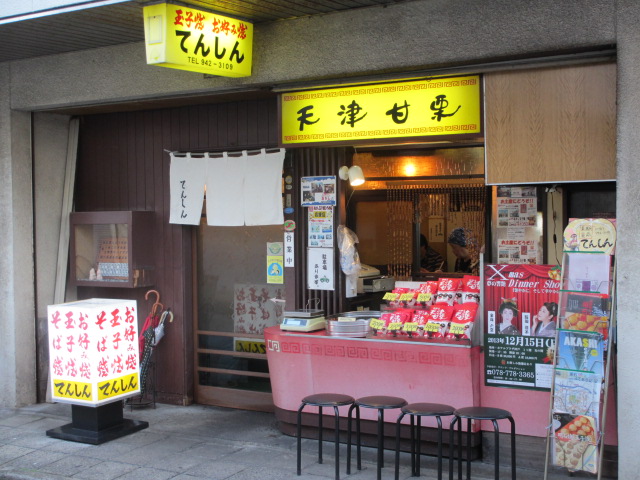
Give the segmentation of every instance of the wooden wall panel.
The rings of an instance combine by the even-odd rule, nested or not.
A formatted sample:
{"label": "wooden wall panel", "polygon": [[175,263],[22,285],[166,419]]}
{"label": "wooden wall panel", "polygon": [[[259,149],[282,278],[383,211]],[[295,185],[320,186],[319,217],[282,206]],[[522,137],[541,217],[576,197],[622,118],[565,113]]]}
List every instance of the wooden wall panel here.
{"label": "wooden wall panel", "polygon": [[488,184],[557,183],[576,181],[611,180],[616,178],[616,64],[596,64],[522,71],[485,74],[485,133],[486,175]]}
{"label": "wooden wall panel", "polygon": [[[146,210],[155,212],[155,241],[148,247],[153,250],[156,270],[156,284],[153,288],[160,292],[162,303],[174,311],[175,319],[157,348],[159,401],[178,404],[190,403],[193,392],[193,296],[192,243],[193,227],[169,224],[169,151],[217,151],[277,147],[277,111],[275,98],[240,102],[183,107],[170,109],[85,116],[81,120],[75,201],[75,211]],[[78,298],[124,298],[137,300],[141,327],[152,303],[143,299],[147,289],[131,289],[82,287],[78,289]]]}

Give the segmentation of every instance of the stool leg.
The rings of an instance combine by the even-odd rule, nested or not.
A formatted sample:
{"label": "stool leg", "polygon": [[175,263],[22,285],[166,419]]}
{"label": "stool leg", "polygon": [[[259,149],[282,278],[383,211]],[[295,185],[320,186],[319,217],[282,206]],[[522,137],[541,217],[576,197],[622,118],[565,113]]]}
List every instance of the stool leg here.
{"label": "stool leg", "polygon": [[318,427],[319,431],[318,452],[318,463],[321,464],[323,463],[322,453],[323,435],[323,410],[322,406],[319,406],[319,418]]}
{"label": "stool leg", "polygon": [[415,462],[415,476],[418,477],[420,476],[421,449],[421,416],[417,416],[417,436],[416,434],[417,439],[417,450]]}
{"label": "stool leg", "polygon": [[335,445],[335,480],[339,480],[340,475],[339,474],[339,414],[338,407],[334,405],[335,421],[335,437],[334,441]]}
{"label": "stool leg", "polygon": [[458,458],[457,456],[458,462],[458,480],[462,480],[462,418],[460,418],[458,424]]}
{"label": "stool leg", "polygon": [[467,446],[467,467],[466,480],[470,480],[471,460],[471,427],[472,421],[469,417],[467,420],[467,434],[466,438]]}
{"label": "stool leg", "polygon": [[358,405],[356,408],[356,430],[357,452],[357,469],[360,470],[362,469],[361,462],[361,442],[360,419],[360,409]]}
{"label": "stool leg", "polygon": [[304,403],[300,405],[297,414],[297,475],[301,475],[301,413],[305,405]]}
{"label": "stool leg", "polygon": [[512,476],[512,480],[516,480],[516,449],[515,426],[515,421],[510,415],[508,418],[511,424],[511,450]]}
{"label": "stool leg", "polygon": [[443,435],[442,430],[442,424],[441,417],[437,415],[436,417],[438,425],[438,480],[442,480],[442,439]]}
{"label": "stool leg", "polygon": [[348,411],[347,432],[347,475],[350,475],[351,471],[351,447],[352,425],[352,412],[356,405],[351,405]]}
{"label": "stool leg", "polygon": [[492,421],[494,429],[495,447],[495,480],[499,480],[499,428],[497,420],[493,419]]}
{"label": "stool leg", "polygon": [[410,444],[411,466],[411,476],[415,476],[415,429],[414,416],[410,414]]}
{"label": "stool leg", "polygon": [[381,480],[381,470],[383,467],[383,430],[384,414],[384,410],[380,408],[378,411],[378,441],[377,464],[377,480]]}
{"label": "stool leg", "polygon": [[455,415],[450,422],[449,431],[449,480],[453,480],[453,466],[454,448],[455,450],[454,443],[454,437],[455,425],[459,418]]}
{"label": "stool leg", "polygon": [[403,411],[399,416],[397,420],[396,429],[396,441],[395,464],[395,480],[399,480],[399,476],[400,446],[400,439],[401,421],[405,414]]}

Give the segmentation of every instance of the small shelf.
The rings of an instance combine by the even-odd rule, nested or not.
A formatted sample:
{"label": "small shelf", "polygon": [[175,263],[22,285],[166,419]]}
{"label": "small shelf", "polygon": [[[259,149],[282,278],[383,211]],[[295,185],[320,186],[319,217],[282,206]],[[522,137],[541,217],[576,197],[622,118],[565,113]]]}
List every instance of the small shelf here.
{"label": "small shelf", "polygon": [[153,212],[141,211],[105,211],[101,212],[73,212],[70,216],[70,257],[71,283],[76,286],[123,288],[148,287],[154,285],[153,239]]}

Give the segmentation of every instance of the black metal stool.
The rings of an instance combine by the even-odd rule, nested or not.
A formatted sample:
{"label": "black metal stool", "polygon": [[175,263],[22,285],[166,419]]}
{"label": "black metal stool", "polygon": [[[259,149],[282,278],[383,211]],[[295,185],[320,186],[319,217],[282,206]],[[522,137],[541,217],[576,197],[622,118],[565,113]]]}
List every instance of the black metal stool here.
{"label": "black metal stool", "polygon": [[318,418],[318,449],[318,463],[322,464],[323,420],[323,407],[333,407],[335,416],[335,479],[339,480],[339,406],[353,405],[355,401],[353,397],[347,395],[330,393],[320,393],[307,396],[303,398],[297,414],[297,475],[301,475],[301,421],[302,411],[306,405],[319,407]]}
{"label": "black metal stool", "polygon": [[356,399],[353,405],[349,408],[348,421],[347,462],[347,474],[350,474],[351,468],[351,431],[352,413],[355,408],[356,412],[356,431],[357,453],[357,469],[361,471],[361,447],[360,424],[360,407],[367,408],[377,409],[378,413],[377,434],[377,479],[381,480],[381,469],[383,465],[384,435],[384,410],[401,408],[408,403],[402,398],[390,396],[368,396]]}
{"label": "black metal stool", "polygon": [[467,407],[455,410],[453,414],[454,416],[450,425],[450,433],[449,478],[453,480],[453,435],[455,424],[458,421],[458,479],[462,480],[462,446],[461,442],[462,436],[462,419],[467,419],[467,470],[466,479],[470,480],[471,446],[471,420],[484,420],[493,422],[495,438],[495,479],[499,480],[499,429],[497,420],[508,419],[511,424],[511,452],[512,480],[516,480],[516,456],[515,433],[515,422],[510,412],[503,409],[488,407]]}
{"label": "black metal stool", "polygon": [[[400,436],[400,429],[401,421],[406,414],[410,415],[411,425],[410,429],[411,433],[411,468],[412,476],[420,477],[421,437],[421,417],[426,416],[435,416],[438,424],[438,480],[442,480],[442,424],[441,417],[453,415],[455,408],[449,405],[432,403],[413,403],[403,407],[397,420],[396,431],[396,445],[395,478],[399,480]],[[417,416],[417,422],[413,421]]]}

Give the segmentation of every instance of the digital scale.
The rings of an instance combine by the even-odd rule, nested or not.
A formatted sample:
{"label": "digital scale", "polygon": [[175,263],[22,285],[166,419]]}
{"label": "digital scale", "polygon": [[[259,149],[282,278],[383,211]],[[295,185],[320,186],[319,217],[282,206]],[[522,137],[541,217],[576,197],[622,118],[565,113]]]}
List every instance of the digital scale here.
{"label": "digital scale", "polygon": [[315,309],[301,309],[303,310],[285,311],[283,320],[280,326],[281,331],[282,330],[304,332],[309,332],[326,328],[325,327],[325,319],[323,310]]}

